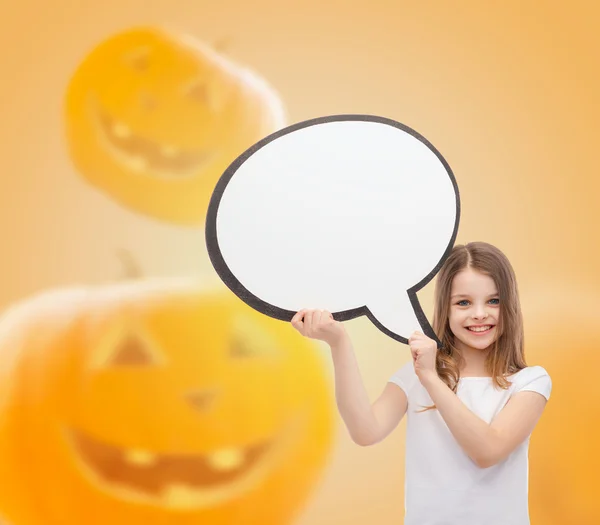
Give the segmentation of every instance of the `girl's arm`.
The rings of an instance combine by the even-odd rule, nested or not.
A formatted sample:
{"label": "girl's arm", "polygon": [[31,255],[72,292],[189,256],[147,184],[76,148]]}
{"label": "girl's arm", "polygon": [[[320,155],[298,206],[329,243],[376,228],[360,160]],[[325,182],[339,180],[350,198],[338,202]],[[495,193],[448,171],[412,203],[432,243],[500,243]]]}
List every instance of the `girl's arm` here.
{"label": "girl's arm", "polygon": [[489,425],[471,411],[439,377],[436,370],[437,343],[420,332],[414,332],[408,340],[414,362],[415,373],[429,394],[454,437],[462,448],[477,465],[483,468],[490,467],[504,459],[531,434],[546,405],[546,398],[536,392],[525,391],[516,393]]}
{"label": "girl's arm", "polygon": [[335,393],[338,409],[353,441],[359,445],[366,446],[378,443],[391,433],[401,420],[407,409],[407,399],[403,390],[396,385],[388,383],[379,398],[371,405],[361,377],[357,361],[349,338],[345,333],[336,344],[331,345],[335,376]]}
{"label": "girl's arm", "polygon": [[454,437],[463,449],[480,468],[488,468],[502,461],[511,453],[530,435],[538,421],[546,405],[546,398],[539,393],[526,391],[515,394],[489,425],[471,411],[445,383],[435,374],[422,374],[421,380]]}
{"label": "girl's arm", "polygon": [[372,406],[364,386],[350,338],[341,324],[333,319],[330,313],[317,310],[302,310],[296,314],[292,320],[292,325],[304,336],[321,340],[330,345],[334,367],[335,387],[335,396],[339,412],[354,442],[363,446],[375,444],[385,438],[398,424],[407,411],[407,399],[403,390],[394,384],[388,384]]}

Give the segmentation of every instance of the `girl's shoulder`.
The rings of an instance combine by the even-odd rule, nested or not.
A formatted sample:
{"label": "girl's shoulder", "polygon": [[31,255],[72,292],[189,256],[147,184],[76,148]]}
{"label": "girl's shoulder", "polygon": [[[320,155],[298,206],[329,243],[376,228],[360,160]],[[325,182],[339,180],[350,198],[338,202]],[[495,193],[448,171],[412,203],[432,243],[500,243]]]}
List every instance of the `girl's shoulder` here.
{"label": "girl's shoulder", "polygon": [[545,368],[538,365],[526,367],[507,377],[512,384],[510,388],[513,394],[523,391],[534,391],[540,393],[547,399],[549,399],[552,388],[552,380],[549,374]]}
{"label": "girl's shoulder", "polygon": [[[537,365],[526,367],[507,377],[511,384],[509,388],[510,396],[522,391],[534,391],[539,393],[549,400],[552,389],[552,381],[550,375],[544,367]],[[410,360],[400,368],[390,377],[388,381],[394,383],[404,390],[407,395],[414,386],[420,384],[418,377],[415,372],[412,360]]]}
{"label": "girl's shoulder", "polygon": [[528,366],[514,373],[508,377],[512,380],[520,379],[521,380],[531,378],[543,377],[545,376],[550,377],[550,376],[546,369],[539,365],[531,365],[533,366]]}
{"label": "girl's shoulder", "polygon": [[414,364],[412,360],[410,360],[400,368],[389,378],[388,382],[394,383],[404,390],[407,395],[412,387],[419,382],[419,380],[414,369]]}

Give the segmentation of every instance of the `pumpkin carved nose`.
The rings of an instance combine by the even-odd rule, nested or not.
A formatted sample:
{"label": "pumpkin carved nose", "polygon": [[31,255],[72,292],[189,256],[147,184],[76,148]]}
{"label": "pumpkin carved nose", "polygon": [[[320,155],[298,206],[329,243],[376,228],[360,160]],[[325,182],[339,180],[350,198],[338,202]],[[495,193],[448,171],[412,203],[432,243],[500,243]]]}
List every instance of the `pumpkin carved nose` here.
{"label": "pumpkin carved nose", "polygon": [[195,390],[190,392],[186,395],[186,399],[190,405],[194,408],[198,410],[205,411],[211,408],[216,398],[218,393],[216,388],[210,388],[212,389],[199,390]]}

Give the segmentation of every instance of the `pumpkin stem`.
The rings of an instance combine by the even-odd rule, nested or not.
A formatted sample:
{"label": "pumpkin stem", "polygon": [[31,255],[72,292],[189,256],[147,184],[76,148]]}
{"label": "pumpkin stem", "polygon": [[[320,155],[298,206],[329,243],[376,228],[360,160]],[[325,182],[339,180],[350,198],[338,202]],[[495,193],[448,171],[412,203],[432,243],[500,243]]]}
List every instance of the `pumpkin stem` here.
{"label": "pumpkin stem", "polygon": [[130,250],[124,248],[118,249],[117,255],[121,261],[123,268],[122,279],[132,279],[139,278],[143,276],[143,272],[139,264],[132,254]]}

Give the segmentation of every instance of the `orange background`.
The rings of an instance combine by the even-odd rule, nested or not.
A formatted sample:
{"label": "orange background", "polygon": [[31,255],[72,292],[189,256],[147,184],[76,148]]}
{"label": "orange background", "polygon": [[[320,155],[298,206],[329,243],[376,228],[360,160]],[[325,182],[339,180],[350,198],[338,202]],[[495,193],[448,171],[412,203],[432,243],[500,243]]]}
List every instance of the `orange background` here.
{"label": "orange background", "polygon": [[[209,282],[218,280],[205,253],[203,229],[170,225],[136,214],[117,204],[78,177],[68,157],[63,130],[63,100],[66,86],[75,68],[92,47],[115,32],[141,24],[162,25],[190,33],[207,43],[226,42],[226,55],[258,72],[280,93],[291,122],[334,113],[370,113],[391,117],[412,127],[431,141],[451,165],[461,191],[462,215],[457,243],[481,239],[497,245],[507,254],[517,271],[525,319],[528,363],[544,365],[554,378],[553,398],[531,442],[532,524],[577,523],[583,525],[600,522],[600,506],[589,488],[598,481],[599,453],[591,444],[600,440],[596,389],[598,310],[600,251],[598,233],[600,183],[596,150],[600,135],[598,9],[595,2],[488,2],[318,1],[173,0],[89,2],[21,0],[1,3],[0,16],[2,118],[0,128],[3,167],[0,179],[0,235],[4,242],[1,257],[0,308],[45,288],[112,281],[122,272],[116,252],[123,247],[132,252],[147,275],[197,275]],[[298,523],[302,525],[401,523],[403,511],[403,424],[389,439],[367,450],[352,444],[344,431],[340,432],[331,463]],[[408,360],[407,348],[383,336],[363,318],[348,323],[369,393],[375,398],[392,372]],[[431,313],[431,284],[420,293],[426,312]],[[550,489],[550,480],[565,489]],[[404,248],[408,257],[418,246]]]}

